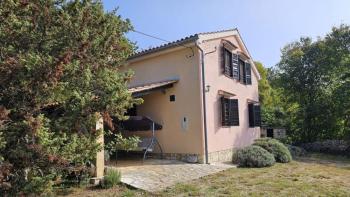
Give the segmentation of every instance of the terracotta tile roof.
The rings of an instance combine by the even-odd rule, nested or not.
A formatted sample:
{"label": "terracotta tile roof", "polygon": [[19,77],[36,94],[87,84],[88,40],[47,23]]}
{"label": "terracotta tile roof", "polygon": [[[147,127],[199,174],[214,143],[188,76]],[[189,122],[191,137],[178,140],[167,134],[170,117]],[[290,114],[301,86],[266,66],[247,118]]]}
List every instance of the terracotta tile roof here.
{"label": "terracotta tile roof", "polygon": [[233,31],[238,29],[235,28],[233,29],[224,30],[218,31],[208,32],[204,32],[191,35],[184,38],[179,39],[175,41],[171,42],[161,45],[147,49],[142,50],[133,54],[132,56],[128,58],[129,60],[132,59],[148,54],[160,51],[166,49],[186,44],[190,42],[195,41],[197,40],[199,35],[203,35],[219,33]]}
{"label": "terracotta tile roof", "polygon": [[172,84],[176,83],[179,80],[169,80],[167,81],[158,82],[152,83],[144,84],[132,87],[129,88],[129,92],[134,93],[132,94],[141,92],[145,91],[148,91],[162,87]]}

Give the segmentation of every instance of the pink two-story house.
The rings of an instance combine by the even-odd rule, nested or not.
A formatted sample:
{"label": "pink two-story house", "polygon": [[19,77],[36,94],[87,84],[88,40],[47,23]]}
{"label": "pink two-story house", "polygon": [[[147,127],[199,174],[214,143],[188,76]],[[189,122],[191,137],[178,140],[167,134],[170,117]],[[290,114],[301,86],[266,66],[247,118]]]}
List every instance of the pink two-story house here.
{"label": "pink two-story house", "polygon": [[[250,145],[254,140],[260,136],[260,110],[258,94],[258,82],[260,76],[238,30],[233,29],[223,31],[200,33],[157,47],[139,52],[129,58],[126,68],[134,71],[134,76],[129,85],[131,91],[135,97],[140,97],[145,101],[133,110],[133,115],[140,115],[149,117],[161,126],[161,129],[156,131],[156,136],[167,158],[185,159],[189,157],[193,160],[203,163],[209,163],[220,161],[231,160],[235,150],[238,148]],[[160,152],[156,148],[155,152]]]}

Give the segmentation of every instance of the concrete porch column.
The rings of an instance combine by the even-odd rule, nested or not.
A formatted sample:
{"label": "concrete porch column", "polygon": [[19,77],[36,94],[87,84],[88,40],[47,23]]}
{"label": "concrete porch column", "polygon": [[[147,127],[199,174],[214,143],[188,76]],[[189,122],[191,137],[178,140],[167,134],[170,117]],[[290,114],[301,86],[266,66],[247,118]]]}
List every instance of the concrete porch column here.
{"label": "concrete porch column", "polygon": [[97,142],[101,144],[102,148],[101,151],[97,152],[95,163],[95,168],[94,177],[91,182],[92,182],[97,184],[102,177],[103,179],[104,173],[105,164],[104,161],[104,142],[103,123],[103,119],[99,113],[98,115],[98,119],[96,123],[96,130],[102,130],[102,132],[98,138],[97,137]]}

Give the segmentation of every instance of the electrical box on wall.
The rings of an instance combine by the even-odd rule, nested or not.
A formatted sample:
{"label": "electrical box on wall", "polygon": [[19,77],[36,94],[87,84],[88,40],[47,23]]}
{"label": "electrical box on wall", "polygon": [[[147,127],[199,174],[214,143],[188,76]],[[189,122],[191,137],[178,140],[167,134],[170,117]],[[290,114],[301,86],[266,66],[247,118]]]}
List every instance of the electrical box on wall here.
{"label": "electrical box on wall", "polygon": [[183,131],[187,131],[188,127],[188,118],[187,117],[183,117],[181,123],[182,129]]}

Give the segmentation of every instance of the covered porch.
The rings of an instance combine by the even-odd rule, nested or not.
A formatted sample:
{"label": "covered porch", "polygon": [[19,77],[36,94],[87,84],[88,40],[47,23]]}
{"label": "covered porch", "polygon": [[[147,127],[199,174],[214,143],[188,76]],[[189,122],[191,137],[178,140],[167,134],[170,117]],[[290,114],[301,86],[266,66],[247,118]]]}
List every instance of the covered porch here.
{"label": "covered porch", "polygon": [[[162,145],[159,141],[157,134],[165,134],[163,128],[163,122],[159,121],[155,121],[156,115],[152,116],[152,111],[140,110],[136,107],[128,112],[130,118],[120,124],[124,131],[125,136],[135,135],[141,138],[139,145],[139,151],[133,152],[123,152],[119,153],[117,162],[112,160],[106,163],[106,170],[115,169],[121,172],[122,176],[121,181],[126,184],[136,188],[151,192],[160,191],[168,187],[178,183],[185,182],[222,171],[234,167],[232,164],[215,164],[211,165],[203,164],[191,164],[174,159],[160,159],[163,154],[163,149]],[[129,88],[134,97],[146,97],[152,94],[157,94],[161,97],[165,97],[165,92],[176,84],[179,80],[168,80],[159,82],[140,85]],[[181,146],[180,142],[174,140],[171,145]],[[155,107],[154,110],[161,110],[161,104]],[[172,102],[171,95],[168,101]]]}
{"label": "covered porch", "polygon": [[[106,163],[111,163],[119,165],[124,165],[127,163],[138,162],[142,162],[150,158],[163,158],[163,151],[162,146],[159,141],[157,134],[162,131],[163,127],[162,123],[153,119],[152,114],[139,110],[142,105],[147,105],[147,103],[144,103],[139,106],[135,106],[128,110],[127,114],[129,117],[129,119],[122,121],[115,121],[116,126],[120,129],[123,136],[126,137],[135,136],[139,137],[140,141],[137,148],[132,151],[126,151],[120,150]],[[165,93],[168,89],[173,87],[178,81],[177,79],[171,79],[152,83],[148,83],[142,84],[135,86],[129,87],[129,90],[135,98],[142,98],[148,95],[156,93],[161,94]],[[159,110],[158,108],[153,110]]]}

